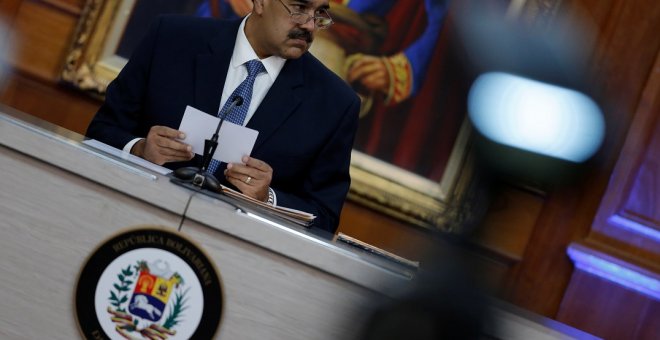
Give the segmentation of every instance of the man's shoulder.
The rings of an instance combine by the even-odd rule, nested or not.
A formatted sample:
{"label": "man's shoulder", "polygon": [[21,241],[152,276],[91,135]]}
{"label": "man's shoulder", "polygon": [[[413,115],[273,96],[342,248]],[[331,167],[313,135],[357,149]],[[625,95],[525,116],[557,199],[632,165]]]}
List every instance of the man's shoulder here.
{"label": "man's shoulder", "polygon": [[353,89],[349,86],[347,82],[326,66],[310,52],[306,52],[301,58],[307,73],[310,72],[306,76],[316,84],[321,86],[327,94],[328,91],[334,95],[340,96],[340,98],[352,98],[357,99],[357,96]]}

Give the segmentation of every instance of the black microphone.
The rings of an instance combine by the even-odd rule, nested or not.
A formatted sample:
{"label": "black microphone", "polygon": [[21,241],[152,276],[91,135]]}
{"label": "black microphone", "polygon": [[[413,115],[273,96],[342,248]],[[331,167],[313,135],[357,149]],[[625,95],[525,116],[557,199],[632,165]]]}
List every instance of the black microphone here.
{"label": "black microphone", "polygon": [[237,107],[241,106],[243,103],[243,98],[239,96],[236,96],[225,111],[220,120],[214,133],[210,139],[205,139],[204,151],[202,157],[202,164],[201,168],[193,167],[186,167],[180,168],[174,171],[174,176],[179,179],[187,181],[192,179],[192,184],[198,187],[212,190],[217,192],[220,191],[220,184],[213,174],[212,174],[207,171],[218,145],[218,135],[225,118]]}
{"label": "black microphone", "polygon": [[211,139],[206,139],[205,142],[204,151],[201,170],[206,171],[212,159],[212,157],[219,143],[217,143],[219,131],[227,115],[233,111],[235,107],[240,107],[243,103],[243,98],[239,96],[235,96],[233,100],[230,105],[222,116],[213,135]]}

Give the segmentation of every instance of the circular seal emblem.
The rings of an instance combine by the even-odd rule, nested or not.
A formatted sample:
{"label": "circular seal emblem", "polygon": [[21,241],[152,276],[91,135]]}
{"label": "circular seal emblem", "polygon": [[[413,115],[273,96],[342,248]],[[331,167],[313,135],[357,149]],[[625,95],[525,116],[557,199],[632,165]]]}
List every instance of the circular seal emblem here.
{"label": "circular seal emblem", "polygon": [[223,302],[220,278],[213,264],[198,246],[178,233],[157,227],[144,227],[121,233],[103,242],[89,258],[81,271],[75,293],[76,316],[81,333],[88,339],[212,339],[220,324]]}

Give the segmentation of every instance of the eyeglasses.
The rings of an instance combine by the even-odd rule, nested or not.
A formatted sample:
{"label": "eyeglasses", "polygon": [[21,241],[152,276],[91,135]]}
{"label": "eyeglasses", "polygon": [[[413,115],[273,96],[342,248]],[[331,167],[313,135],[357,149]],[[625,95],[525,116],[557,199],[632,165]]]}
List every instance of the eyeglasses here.
{"label": "eyeglasses", "polygon": [[304,25],[313,19],[316,28],[321,29],[327,29],[334,23],[328,12],[324,8],[322,11],[324,16],[320,16],[310,15],[306,13],[300,12],[293,12],[282,0],[278,0],[285,8],[288,12],[292,21],[293,22],[300,25]]}

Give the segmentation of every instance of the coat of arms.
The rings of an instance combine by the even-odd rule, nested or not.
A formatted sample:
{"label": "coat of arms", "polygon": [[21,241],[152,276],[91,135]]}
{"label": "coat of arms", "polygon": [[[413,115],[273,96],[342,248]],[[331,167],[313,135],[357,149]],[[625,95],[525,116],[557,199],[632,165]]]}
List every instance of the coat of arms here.
{"label": "coat of arms", "polygon": [[169,336],[176,334],[175,326],[181,321],[185,307],[187,291],[183,289],[184,283],[183,278],[176,272],[171,271],[167,262],[157,261],[151,264],[144,261],[138,261],[137,265],[129,265],[117,275],[118,282],[114,283],[108,299],[110,303],[107,310],[112,320],[116,325],[115,329],[119,334],[128,339],[134,339],[137,334],[146,339],[165,339]]}
{"label": "coat of arms", "polygon": [[223,297],[220,277],[213,263],[197,245],[179,232],[174,232],[162,227],[151,227],[147,226],[128,230],[107,239],[92,253],[82,269],[77,283],[75,300],[77,324],[85,339],[142,340],[210,339],[214,338],[221,320],[223,305]]}

